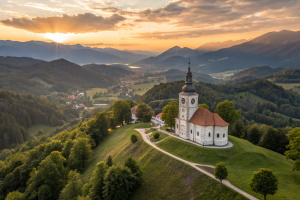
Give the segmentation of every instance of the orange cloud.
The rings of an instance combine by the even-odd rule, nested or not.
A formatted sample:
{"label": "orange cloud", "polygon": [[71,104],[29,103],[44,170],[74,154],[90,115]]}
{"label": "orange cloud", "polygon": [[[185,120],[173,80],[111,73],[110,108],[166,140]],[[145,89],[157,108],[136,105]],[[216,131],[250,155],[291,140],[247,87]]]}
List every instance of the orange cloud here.
{"label": "orange cloud", "polygon": [[106,18],[89,13],[84,14],[72,15],[67,15],[48,17],[38,17],[30,19],[25,17],[19,18],[14,18],[0,21],[2,24],[7,26],[25,30],[35,33],[83,33],[104,31],[113,30],[117,29],[117,24],[126,19],[118,14],[114,14]]}

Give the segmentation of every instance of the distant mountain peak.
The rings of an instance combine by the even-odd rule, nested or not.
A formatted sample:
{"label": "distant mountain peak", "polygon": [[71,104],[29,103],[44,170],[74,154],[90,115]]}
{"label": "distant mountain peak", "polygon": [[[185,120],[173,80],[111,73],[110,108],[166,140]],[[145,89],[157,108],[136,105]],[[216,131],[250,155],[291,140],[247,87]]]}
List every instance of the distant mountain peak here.
{"label": "distant mountain peak", "polygon": [[275,31],[267,33],[256,38],[250,41],[250,43],[254,43],[269,44],[277,45],[293,43],[298,42],[300,41],[300,31],[294,31],[284,30],[280,30],[282,31],[275,32]]}

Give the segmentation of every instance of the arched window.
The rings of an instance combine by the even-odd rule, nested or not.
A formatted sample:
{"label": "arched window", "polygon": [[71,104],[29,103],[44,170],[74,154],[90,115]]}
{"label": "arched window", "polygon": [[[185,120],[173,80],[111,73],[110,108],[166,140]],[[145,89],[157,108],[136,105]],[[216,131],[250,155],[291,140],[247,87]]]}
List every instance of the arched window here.
{"label": "arched window", "polygon": [[219,132],[217,135],[217,138],[219,138]]}
{"label": "arched window", "polygon": [[192,135],[192,131],[191,129],[191,133]]}
{"label": "arched window", "polygon": [[223,138],[225,138],[225,132],[223,135]]}
{"label": "arched window", "polygon": [[178,128],[178,123],[177,125],[177,130]]}
{"label": "arched window", "polygon": [[199,136],[199,132],[197,132],[197,136]]}
{"label": "arched window", "polygon": [[211,133],[209,131],[208,137],[211,137]]}

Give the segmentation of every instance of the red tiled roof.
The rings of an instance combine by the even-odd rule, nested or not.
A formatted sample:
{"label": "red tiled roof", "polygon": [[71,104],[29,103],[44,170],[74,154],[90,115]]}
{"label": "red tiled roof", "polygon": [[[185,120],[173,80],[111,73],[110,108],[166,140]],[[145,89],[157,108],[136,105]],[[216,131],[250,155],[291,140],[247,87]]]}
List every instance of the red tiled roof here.
{"label": "red tiled roof", "polygon": [[209,110],[205,108],[199,107],[196,111],[192,117],[189,122],[199,125],[204,126],[214,126],[212,125],[219,126],[228,126],[229,124],[222,119],[218,114],[210,112]]}
{"label": "red tiled roof", "polygon": [[135,106],[131,108],[131,114],[137,115],[136,114],[136,112],[137,106]]}
{"label": "red tiled roof", "polygon": [[162,117],[162,113],[160,113],[157,115],[156,116],[160,118]]}
{"label": "red tiled roof", "polygon": [[175,118],[179,119],[179,115]]}

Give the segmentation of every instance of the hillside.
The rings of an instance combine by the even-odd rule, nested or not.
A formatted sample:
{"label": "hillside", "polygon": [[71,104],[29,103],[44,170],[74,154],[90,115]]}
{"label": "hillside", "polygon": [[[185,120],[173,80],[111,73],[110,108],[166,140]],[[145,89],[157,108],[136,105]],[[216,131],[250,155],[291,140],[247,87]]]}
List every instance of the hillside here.
{"label": "hillside", "polygon": [[[184,77],[185,75],[183,71],[175,69],[171,69],[164,72],[160,73],[161,75],[166,76],[168,82],[177,81],[184,79],[186,77]],[[218,81],[219,80],[215,79],[208,75],[201,73],[193,73],[193,79],[196,81],[208,83],[217,83]]]}
{"label": "hillside", "polygon": [[[114,80],[107,76],[82,67],[81,66],[70,62],[63,59],[53,61],[49,62],[40,62],[30,65],[21,66],[17,66],[5,64],[0,65],[0,89],[8,90],[20,93],[43,94],[48,94],[53,91],[60,92],[64,92],[76,90],[82,90],[95,87],[100,88],[110,86],[114,84]],[[17,58],[14,60],[18,60]]]}
{"label": "hillside", "polygon": [[300,83],[300,69],[287,69],[282,71],[268,75],[264,78],[269,79],[275,83]]}
{"label": "hillside", "polygon": [[27,57],[17,57],[19,58],[8,56],[0,56],[0,65],[2,64],[6,65],[4,64],[19,66],[30,65],[35,64],[40,62],[44,62],[41,60],[39,60]]}
{"label": "hillside", "polygon": [[249,80],[263,77],[268,75],[271,74],[285,70],[282,68],[272,68],[268,66],[263,66],[259,67],[254,67],[247,69],[244,70],[234,75],[227,80],[227,82],[237,82]]}
{"label": "hillside", "polygon": [[104,74],[109,77],[115,79],[113,80],[119,81],[120,78],[126,76],[134,74],[134,72],[128,70],[123,67],[124,66],[118,65],[104,65],[90,64],[88,65],[84,65],[83,67],[96,72],[99,73]]}
{"label": "hillside", "polygon": [[77,111],[68,106],[62,105],[56,105],[50,102],[45,98],[41,98],[30,95],[26,95],[16,94],[8,91],[4,91],[0,90],[0,149],[7,148],[14,144],[20,144],[24,142],[28,137],[28,128],[29,128],[35,125],[47,125],[56,126],[61,125],[65,122],[74,118],[78,116]]}
{"label": "hillside", "polygon": [[196,50],[202,52],[206,52],[215,51],[220,49],[227,48],[237,45],[241,44],[242,43],[247,42],[247,40],[243,39],[241,40],[234,40],[236,41],[230,40],[222,42],[214,42],[206,43],[195,49]]}
{"label": "hillside", "polygon": [[252,173],[260,168],[270,168],[278,178],[279,182],[279,188],[275,195],[268,195],[268,199],[274,200],[289,199],[297,199],[300,194],[299,188],[300,184],[300,175],[298,172],[292,171],[293,161],[287,159],[282,155],[261,147],[259,147],[245,140],[229,136],[229,141],[233,142],[233,148],[223,149],[204,148],[172,137],[168,137],[157,145],[164,150],[189,161],[203,164],[214,165],[219,162],[224,162],[229,172],[228,180],[233,184],[237,186],[241,189],[261,199],[263,198],[263,196],[252,191],[249,186],[252,175]]}
{"label": "hillside", "polygon": [[[292,92],[284,90],[284,89],[266,80],[251,80],[242,82],[230,84],[217,84],[219,85],[198,82],[193,84],[196,86],[196,91],[199,95],[198,103],[205,103],[209,105],[211,111],[214,111],[218,103],[227,99],[232,100],[235,104],[237,109],[242,109],[242,115],[249,121],[253,120],[258,123],[272,125],[276,127],[294,126],[300,126],[300,97],[296,94]],[[157,112],[161,111],[162,107],[167,104],[170,99],[178,99],[178,95],[181,91],[182,86],[184,85],[184,81],[178,81],[179,82],[163,83],[155,86],[137,100],[139,100],[148,103]],[[253,96],[250,98],[246,98],[249,96]],[[158,107],[161,110],[157,110]],[[244,95],[246,92],[247,96]]]}
{"label": "hillside", "polygon": [[30,57],[43,60],[49,61],[58,59],[63,58],[70,61],[78,64],[99,63],[126,63],[135,62],[142,59],[146,58],[147,56],[140,54],[134,53],[127,51],[122,51],[117,49],[109,48],[95,48],[85,47],[79,44],[75,45],[67,45],[55,43],[54,42],[50,43],[39,41],[35,41],[21,42],[6,40],[0,40],[0,56]]}
{"label": "hillside", "polygon": [[[273,32],[267,33],[261,36],[247,42],[227,48],[190,57],[192,65],[197,71],[195,72],[210,73],[214,73],[232,70],[249,68],[255,66],[262,66],[267,65],[273,67],[295,68],[299,68],[300,56],[299,58],[300,48],[300,32],[285,31]],[[181,54],[177,54],[178,59],[174,62],[158,59],[158,57],[154,57],[150,59],[141,61],[136,65],[147,68],[162,69],[168,69],[172,68],[181,69],[186,68],[187,59]]]}
{"label": "hillside", "polygon": [[[146,200],[163,199],[179,199],[177,200],[194,199],[245,199],[244,197],[226,188],[220,189],[218,182],[209,178],[205,175],[184,164],[157,151],[144,142],[138,132],[133,129],[145,127],[145,124],[135,124],[120,128],[110,133],[110,134],[100,146],[95,149],[92,160],[82,175],[82,179],[85,183],[90,178],[92,170],[93,170],[98,162],[107,159],[108,155],[111,155],[114,163],[124,162],[124,161],[130,154],[137,160],[143,173],[143,183],[133,194],[129,199],[142,199]],[[137,134],[139,138],[137,143],[133,144],[130,141],[130,135],[133,133]]]}

